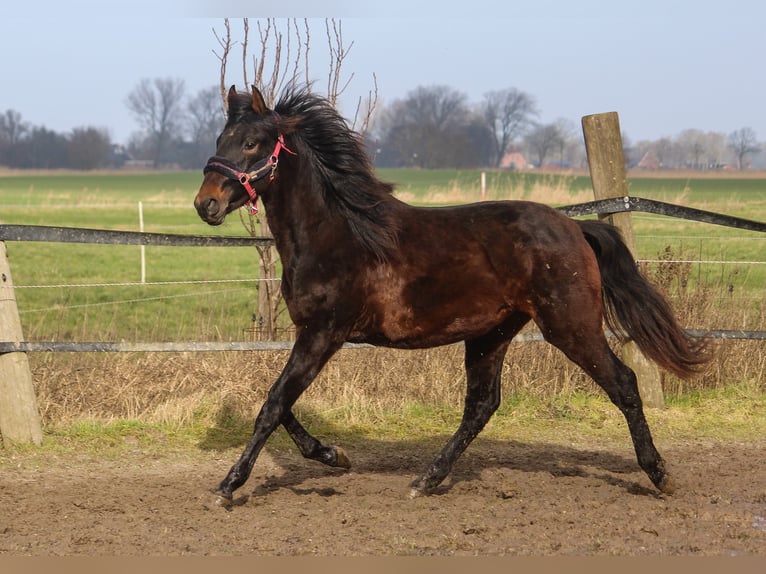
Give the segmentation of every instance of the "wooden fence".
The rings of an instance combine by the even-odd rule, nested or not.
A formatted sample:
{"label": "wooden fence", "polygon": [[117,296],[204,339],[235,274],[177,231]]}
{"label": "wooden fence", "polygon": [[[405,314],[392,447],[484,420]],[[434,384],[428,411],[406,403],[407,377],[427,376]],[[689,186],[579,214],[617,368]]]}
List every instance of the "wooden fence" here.
{"label": "wooden fence", "polygon": [[[253,247],[273,244],[273,239],[261,237],[237,237],[182,235],[45,226],[0,224],[0,243],[16,241],[120,245],[136,245],[190,247]],[[38,342],[23,341],[21,336],[13,337],[3,320],[0,324],[0,354],[16,352],[152,352],[285,350],[292,348],[292,342],[284,341],[201,342],[169,343],[87,342],[68,342],[64,341]],[[638,197],[626,196],[593,201],[557,208],[570,217],[622,213],[641,212],[766,233],[766,223],[716,213]],[[689,331],[691,335],[725,339],[766,339],[766,332],[739,330],[711,330],[707,331]],[[10,269],[2,270],[1,290],[9,291]],[[516,341],[525,342],[542,340],[538,334],[531,334],[524,337],[517,337]],[[13,312],[17,312],[14,295],[5,293],[4,301],[14,300]],[[349,345],[350,348],[362,348],[368,345]]]}

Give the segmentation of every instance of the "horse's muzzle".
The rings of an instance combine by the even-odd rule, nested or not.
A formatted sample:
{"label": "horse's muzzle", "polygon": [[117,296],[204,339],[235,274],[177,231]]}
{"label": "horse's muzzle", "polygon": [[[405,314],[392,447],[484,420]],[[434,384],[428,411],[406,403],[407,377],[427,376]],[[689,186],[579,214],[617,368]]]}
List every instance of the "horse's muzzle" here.
{"label": "horse's muzzle", "polygon": [[230,190],[228,190],[226,184],[228,180],[223,176],[214,172],[206,173],[202,184],[194,200],[194,206],[198,213],[201,219],[210,225],[216,226],[222,224],[226,216],[235,206],[231,204]]}
{"label": "horse's muzzle", "polygon": [[194,202],[194,205],[201,219],[210,225],[214,225],[214,226],[222,224],[225,218],[226,210],[215,197],[206,197],[202,198],[198,195]]}

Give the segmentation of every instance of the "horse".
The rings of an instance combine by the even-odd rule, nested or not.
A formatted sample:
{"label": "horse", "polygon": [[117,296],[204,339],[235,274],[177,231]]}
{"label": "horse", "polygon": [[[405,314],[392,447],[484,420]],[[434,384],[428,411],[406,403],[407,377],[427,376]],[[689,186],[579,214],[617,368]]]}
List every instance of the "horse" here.
{"label": "horse", "polygon": [[550,207],[529,201],[491,201],[444,207],[411,206],[394,197],[394,186],[378,179],[363,140],[328,101],[306,87],[288,86],[270,110],[258,88],[240,93],[233,85],[227,95],[227,118],[193,203],[201,219],[212,226],[220,225],[230,213],[248,204],[255,210],[260,199],[283,266],[281,288],[289,315],[296,328],[296,340],[285,366],[271,387],[255,421],[252,435],[239,458],[215,490],[219,504],[231,505],[234,491],[245,483],[263,446],[276,427],[282,424],[304,457],[335,467],[350,468],[349,458],[340,446],[324,445],[301,425],[291,409],[330,358],[347,342],[403,349],[425,348],[463,342],[467,388],[460,426],[435,458],[410,485],[410,497],[431,494],[500,405],[501,366],[513,337],[532,320],[546,339],[586,372],[606,393],[626,419],[639,465],[659,492],[672,493],[674,481],[654,444],[643,410],[635,373],[617,357],[606,340],[605,326],[635,342],[644,355],[663,368],[683,378],[699,373],[710,358],[703,341],[686,335],[663,296],[644,278],[616,228],[599,220],[575,220]]}

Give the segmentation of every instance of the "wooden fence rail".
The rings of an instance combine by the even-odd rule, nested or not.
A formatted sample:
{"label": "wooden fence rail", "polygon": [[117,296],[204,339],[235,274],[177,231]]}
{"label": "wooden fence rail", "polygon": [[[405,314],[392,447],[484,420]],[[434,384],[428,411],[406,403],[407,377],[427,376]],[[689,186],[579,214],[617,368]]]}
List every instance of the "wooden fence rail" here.
{"label": "wooden fence rail", "polygon": [[[241,247],[266,246],[273,243],[273,239],[263,237],[210,236],[166,234],[47,226],[0,224],[0,241],[47,242],[113,245],[138,245],[192,247]],[[627,212],[643,212],[766,233],[766,223],[662,202],[644,198],[628,196],[623,198],[611,198],[587,202],[557,208],[570,217],[593,215],[604,215]],[[144,351],[149,352],[175,350],[171,343],[89,343],[0,341],[0,353],[52,351],[71,352],[86,351],[109,352]],[[184,350],[272,350],[272,342],[210,343],[177,343],[184,346]],[[764,338],[761,332],[734,330],[713,330],[704,333],[716,338]],[[289,342],[283,342],[281,348],[291,348]]]}
{"label": "wooden fence rail", "polygon": [[[276,351],[291,350],[294,343],[290,341],[225,341],[203,342],[110,342],[31,341],[22,341],[18,342],[0,342],[0,354],[8,353],[51,352],[82,352],[113,353],[130,352],[135,353],[158,352],[210,352],[241,351]],[[685,332],[692,337],[728,340],[766,340],[766,331],[755,331],[732,329],[703,330],[699,329],[686,329]],[[518,334],[511,342],[518,343],[543,342],[545,338],[538,332]],[[343,349],[358,349],[373,348],[374,345],[345,343]],[[614,337],[612,333],[607,332],[607,337]]]}
{"label": "wooden fence rail", "polygon": [[[238,247],[267,246],[273,244],[273,239],[265,237],[205,236],[195,235],[183,235],[43,226],[2,224],[0,228],[0,241],[14,241],[134,245],[192,247]],[[557,208],[570,217],[593,215],[605,215],[629,212],[644,212],[712,224],[759,232],[766,232],[766,223],[638,197],[628,196],[624,197],[604,199]]]}

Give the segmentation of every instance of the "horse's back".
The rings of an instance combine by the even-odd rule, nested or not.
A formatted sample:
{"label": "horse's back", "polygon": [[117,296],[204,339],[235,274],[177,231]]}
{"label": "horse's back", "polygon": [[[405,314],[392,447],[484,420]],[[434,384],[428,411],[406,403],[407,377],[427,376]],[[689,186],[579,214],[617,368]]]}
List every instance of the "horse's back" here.
{"label": "horse's back", "polygon": [[573,237],[579,238],[581,234],[576,223],[561,212],[544,204],[529,201],[515,200],[490,201],[445,207],[410,207],[408,215],[403,218],[405,222],[409,219],[415,224],[404,233],[412,232],[412,228],[420,228],[430,236],[469,234],[475,237],[489,237],[499,241],[528,240],[529,243],[557,243]]}
{"label": "horse's back", "polygon": [[555,209],[540,203],[525,201],[490,201],[450,207],[432,208],[412,208],[402,219],[400,237],[401,259],[417,261],[419,266],[445,266],[468,272],[472,265],[490,266],[498,277],[510,278],[515,281],[548,265],[569,263],[579,265],[595,264],[595,259],[577,222]]}

